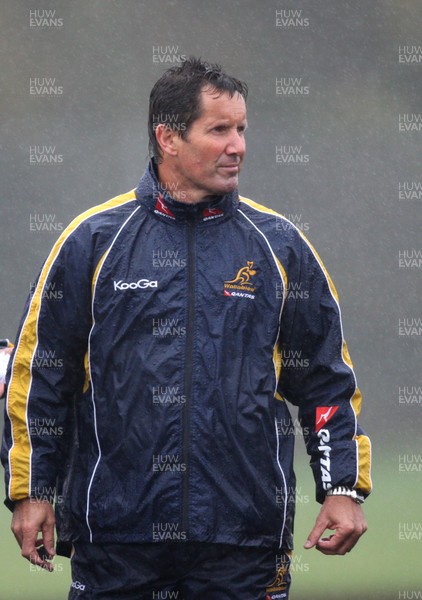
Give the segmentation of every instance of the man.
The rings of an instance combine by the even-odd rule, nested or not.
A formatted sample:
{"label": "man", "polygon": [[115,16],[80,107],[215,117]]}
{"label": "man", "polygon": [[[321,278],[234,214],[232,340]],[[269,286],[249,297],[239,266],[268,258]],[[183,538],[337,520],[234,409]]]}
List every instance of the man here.
{"label": "man", "polygon": [[[322,509],[304,548],[315,547],[326,555],[349,552],[367,527],[360,504],[370,491],[369,441],[355,421],[360,409],[360,396],[343,336],[336,291],[316,252],[298,229],[277,213],[238,195],[238,179],[245,152],[247,86],[216,66],[191,58],[166,72],[155,85],[150,96],[149,134],[153,157],[137,189],[87,211],[70,223],[47,258],[26,309],[18,335],[9,377],[3,458],[7,476],[7,503],[14,511],[12,528],[26,558],[49,570],[54,552],[52,496],[55,496],[59,553],[72,546],[72,584],[69,598],[157,598],[172,593],[183,599],[287,598],[294,508],[293,425],[285,400],[297,404]],[[29,424],[43,422],[52,418],[57,435],[37,434]],[[62,301],[49,299],[42,291],[51,285],[62,292]],[[295,298],[288,289],[306,289],[307,299]],[[321,538],[327,527],[335,534]],[[300,355],[300,365],[288,358]]]}
{"label": "man", "polygon": [[12,350],[12,346],[8,339],[0,339],[0,398],[2,398],[4,394],[5,382],[7,367]]}

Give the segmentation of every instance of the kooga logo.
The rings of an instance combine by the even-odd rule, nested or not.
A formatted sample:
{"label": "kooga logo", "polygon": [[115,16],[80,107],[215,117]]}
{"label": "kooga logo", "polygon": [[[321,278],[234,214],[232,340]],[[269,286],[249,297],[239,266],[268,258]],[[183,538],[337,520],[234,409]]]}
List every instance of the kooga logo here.
{"label": "kooga logo", "polygon": [[158,283],[157,280],[153,281],[146,279],[140,279],[136,282],[132,282],[128,283],[121,280],[119,281],[114,281],[114,291],[120,291],[129,289],[136,290],[134,289],[157,288]]}
{"label": "kooga logo", "polygon": [[85,590],[86,586],[78,581],[72,581],[71,586],[72,588],[80,590]]}

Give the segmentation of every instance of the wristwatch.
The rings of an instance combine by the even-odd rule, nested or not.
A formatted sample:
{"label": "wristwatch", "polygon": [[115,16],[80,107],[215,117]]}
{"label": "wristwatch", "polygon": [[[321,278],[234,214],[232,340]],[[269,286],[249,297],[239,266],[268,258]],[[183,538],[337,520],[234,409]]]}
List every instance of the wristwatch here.
{"label": "wristwatch", "polygon": [[365,499],[363,495],[359,494],[356,490],[343,486],[337,486],[327,491],[327,496],[347,496],[351,498],[359,504],[363,503]]}

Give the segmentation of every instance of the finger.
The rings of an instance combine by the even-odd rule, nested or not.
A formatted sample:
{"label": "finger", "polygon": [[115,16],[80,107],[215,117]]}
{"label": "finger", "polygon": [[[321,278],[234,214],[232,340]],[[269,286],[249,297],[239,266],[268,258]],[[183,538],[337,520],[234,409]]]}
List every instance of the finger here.
{"label": "finger", "polygon": [[25,540],[25,537],[23,542],[22,547],[21,553],[23,557],[27,559],[30,563],[38,566],[47,570],[51,570],[49,564],[46,560],[45,557],[41,556],[35,544],[31,544],[29,540]]}
{"label": "finger", "polygon": [[350,551],[356,544],[361,534],[355,531],[345,533],[336,531],[336,533],[328,538],[324,538],[319,541],[316,547],[318,550],[324,554],[337,555],[343,555]]}
{"label": "finger", "polygon": [[50,561],[49,563],[50,557],[45,548],[42,544],[42,540],[37,540],[36,544],[31,550],[28,546],[22,549],[22,554],[30,563],[46,570],[50,572],[54,570],[54,566]]}
{"label": "finger", "polygon": [[[29,562],[38,567],[45,570],[50,572],[54,571],[54,567],[53,563],[48,560],[47,555],[44,549],[43,545],[36,554],[32,554]],[[44,550],[44,553],[40,554],[41,550]]]}
{"label": "finger", "polygon": [[33,530],[29,530],[22,533],[21,542],[21,555],[35,564],[38,564],[39,557],[36,546],[38,532]]}
{"label": "finger", "polygon": [[30,556],[29,561],[33,564],[41,568],[50,572],[54,571],[54,565],[45,557],[47,556],[45,552],[40,554],[41,550],[45,548],[41,547],[41,549]]}
{"label": "finger", "polygon": [[326,521],[317,520],[314,527],[309,535],[307,540],[304,546],[305,549],[309,549],[317,545],[318,542],[327,527]]}
{"label": "finger", "polygon": [[340,548],[337,541],[334,542],[326,540],[321,540],[316,544],[316,549],[323,554],[328,555],[336,555],[341,554],[340,549]]}
{"label": "finger", "polygon": [[358,536],[354,536],[350,535],[346,539],[341,536],[336,534],[327,540],[323,539],[319,541],[317,545],[320,550],[324,553],[330,553],[335,554],[342,555],[349,551],[355,544],[357,542]]}
{"label": "finger", "polygon": [[44,562],[44,558],[40,556],[38,548],[42,546],[44,542],[43,538],[39,536],[39,530],[35,527],[28,527],[16,532],[16,536],[21,546],[21,555],[34,564],[40,565]]}
{"label": "finger", "polygon": [[54,538],[54,520],[45,522],[42,527],[43,540],[43,544],[48,554],[52,557],[55,555]]}

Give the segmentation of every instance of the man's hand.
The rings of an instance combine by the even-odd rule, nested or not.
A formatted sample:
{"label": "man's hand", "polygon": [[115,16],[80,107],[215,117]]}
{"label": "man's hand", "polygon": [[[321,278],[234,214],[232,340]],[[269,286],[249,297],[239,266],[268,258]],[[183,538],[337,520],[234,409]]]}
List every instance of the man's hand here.
{"label": "man's hand", "polygon": [[[314,527],[311,532],[304,546],[305,550],[314,547],[321,552],[328,555],[343,555],[350,551],[355,545],[361,536],[367,530],[367,526],[364,514],[360,505],[350,498],[346,496],[327,496],[322,506]],[[335,533],[325,538],[320,538],[326,529],[335,530]]]}
{"label": "man's hand", "polygon": [[[49,571],[53,570],[53,565],[50,561],[53,557],[55,553],[54,546],[54,527],[55,521],[54,512],[51,503],[46,500],[26,499],[17,502],[13,513],[12,524],[11,528],[22,550],[22,556],[28,559],[31,563],[39,566]],[[42,546],[45,548],[46,555],[37,549]],[[42,537],[38,537],[40,532]]]}

